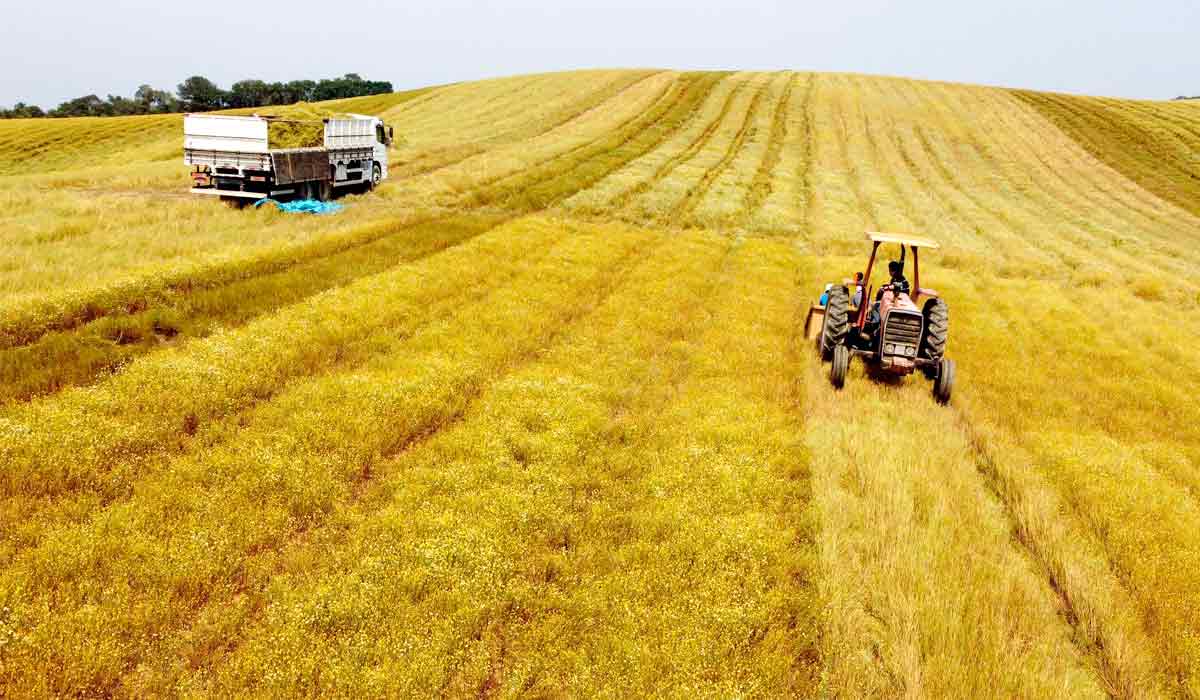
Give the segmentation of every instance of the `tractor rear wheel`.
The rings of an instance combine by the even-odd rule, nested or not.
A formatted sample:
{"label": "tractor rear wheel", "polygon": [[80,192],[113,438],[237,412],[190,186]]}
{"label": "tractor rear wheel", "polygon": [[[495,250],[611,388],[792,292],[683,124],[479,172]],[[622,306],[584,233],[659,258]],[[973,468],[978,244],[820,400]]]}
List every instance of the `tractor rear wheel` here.
{"label": "tractor rear wheel", "polygon": [[925,302],[923,309],[925,331],[921,342],[920,356],[929,360],[936,364],[943,358],[947,344],[949,323],[948,306],[942,299],[934,297]]}
{"label": "tractor rear wheel", "polygon": [[833,348],[830,375],[830,379],[833,386],[840,390],[844,385],[850,362],[850,350],[844,345],[838,345]]}
{"label": "tractor rear wheel", "polygon": [[822,359],[830,359],[835,348],[843,345],[849,330],[849,296],[846,287],[834,287],[830,292],[827,300],[819,347]]}
{"label": "tractor rear wheel", "polygon": [[938,362],[937,375],[934,380],[933,390],[933,394],[938,403],[945,405],[950,401],[955,381],[955,364],[953,360],[947,358],[943,358]]}

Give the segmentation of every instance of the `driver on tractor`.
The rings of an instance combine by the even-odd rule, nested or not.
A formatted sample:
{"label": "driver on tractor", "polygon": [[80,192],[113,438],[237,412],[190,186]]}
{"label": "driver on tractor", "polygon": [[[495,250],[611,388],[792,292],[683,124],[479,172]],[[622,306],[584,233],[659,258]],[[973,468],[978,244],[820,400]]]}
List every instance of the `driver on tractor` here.
{"label": "driver on tractor", "polygon": [[906,250],[902,245],[900,260],[889,261],[888,267],[890,279],[888,283],[881,286],[876,295],[876,299],[869,312],[865,331],[869,337],[874,337],[882,317],[893,304],[897,295],[902,294],[906,295],[910,293],[910,284],[904,275],[904,269]]}

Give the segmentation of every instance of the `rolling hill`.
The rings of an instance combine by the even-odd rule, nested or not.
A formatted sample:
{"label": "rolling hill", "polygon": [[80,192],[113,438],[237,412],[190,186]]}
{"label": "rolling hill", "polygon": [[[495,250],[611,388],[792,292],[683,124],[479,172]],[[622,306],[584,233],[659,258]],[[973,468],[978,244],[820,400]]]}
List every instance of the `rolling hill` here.
{"label": "rolling hill", "polygon": [[[180,158],[181,116],[0,122],[0,695],[296,694],[502,696],[1200,696],[1200,359],[1191,350],[1200,326],[1200,103],[1116,100],[847,74],[600,70],[515,77],[342,101],[333,108],[384,116],[400,136],[388,182],[331,217],[299,217],[190,199]],[[856,362],[844,391],[834,391],[801,326],[822,287],[863,267],[866,229],[920,233],[943,243],[923,257],[922,279],[948,299],[959,386],[949,407],[931,401],[928,381],[873,379]]]}

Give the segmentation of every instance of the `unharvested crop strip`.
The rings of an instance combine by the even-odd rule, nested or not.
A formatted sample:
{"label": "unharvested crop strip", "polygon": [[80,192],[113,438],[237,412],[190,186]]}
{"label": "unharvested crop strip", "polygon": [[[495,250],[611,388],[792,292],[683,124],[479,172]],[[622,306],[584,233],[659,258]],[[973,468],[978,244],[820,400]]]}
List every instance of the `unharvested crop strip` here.
{"label": "unharvested crop strip", "polygon": [[[489,382],[472,387],[456,408],[432,423],[414,431],[382,453],[380,460],[356,484],[344,507],[355,522],[368,521],[392,506],[390,495],[398,488],[403,488],[403,470],[406,464],[455,431],[470,433],[474,428],[472,421],[486,405],[505,401],[497,395],[497,387],[517,378],[530,366],[534,366],[561,352],[574,336],[584,333],[597,318],[615,308],[625,307],[614,302],[618,299],[635,298],[632,291],[639,288],[636,278],[647,278],[653,261],[671,247],[669,239],[661,236],[653,245],[658,252],[648,253],[644,250],[636,254],[640,261],[630,264],[633,258],[627,258],[617,271],[595,295],[595,302],[588,307],[581,306],[548,331],[539,344],[526,346],[497,366]],[[217,671],[226,658],[237,654],[245,638],[245,630],[264,624],[263,614],[270,591],[265,587],[244,593],[254,595],[253,613],[242,618],[231,642],[225,645],[221,655],[205,660],[204,671]],[[290,559],[289,554],[324,541],[341,541],[360,533],[316,525],[281,540],[269,550],[279,553],[278,561],[284,562]],[[313,561],[314,570],[304,571],[306,577],[328,573],[326,561]],[[208,606],[218,611],[227,605],[227,600],[213,599],[205,602]],[[196,643],[189,633],[181,633],[177,642],[189,646]],[[630,361],[645,363],[638,355],[631,355]],[[285,573],[294,575],[301,572],[292,570]],[[272,575],[284,575],[283,570]],[[197,617],[204,617],[204,610]]]}
{"label": "unharvested crop strip", "polygon": [[[68,391],[49,400],[22,405],[0,420],[0,458],[9,467],[0,477],[3,496],[49,494],[97,485],[113,467],[131,468],[147,456],[172,449],[176,439],[204,423],[254,403],[259,396],[272,394],[281,384],[300,374],[317,372],[333,360],[333,349],[387,327],[420,324],[427,299],[452,295],[476,277],[461,273],[482,259],[537,249],[539,243],[555,236],[539,231],[511,241],[500,235],[487,236],[429,258],[331,290],[241,328],[152,356],[96,388]],[[73,459],[57,457],[64,449]]]}

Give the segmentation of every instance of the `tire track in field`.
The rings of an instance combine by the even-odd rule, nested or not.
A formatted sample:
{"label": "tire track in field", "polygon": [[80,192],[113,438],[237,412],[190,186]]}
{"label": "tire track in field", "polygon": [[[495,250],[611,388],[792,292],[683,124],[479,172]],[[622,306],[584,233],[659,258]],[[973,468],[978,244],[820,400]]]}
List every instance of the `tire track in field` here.
{"label": "tire track in field", "polygon": [[[744,79],[731,89],[718,114],[705,128],[684,150],[672,157],[665,163],[648,179],[619,194],[610,201],[606,208],[614,210],[623,210],[633,200],[650,190],[658,183],[667,177],[680,165],[689,160],[701,151],[711,139],[731,109],[736,98],[749,82]],[[712,85],[705,92],[706,98],[716,86]]]}
{"label": "tire track in field", "polygon": [[[659,219],[660,223],[677,225],[690,217],[699,203],[710,190],[714,183],[730,166],[746,142],[763,99],[770,85],[770,80],[764,80],[762,85],[754,93],[740,127],[720,160],[705,172],[697,183],[690,188],[684,198],[675,205],[664,218]],[[728,110],[722,112],[722,122]]]}
{"label": "tire track in field", "polygon": [[[970,447],[973,464],[980,478],[1010,524],[1012,541],[1025,553],[1057,600],[1065,620],[1072,630],[1071,641],[1082,657],[1089,659],[1111,698],[1130,698],[1165,695],[1166,671],[1155,656],[1148,652],[1153,646],[1136,620],[1120,619],[1108,607],[1118,600],[1121,606],[1131,605],[1132,595],[1120,577],[1113,574],[1113,563],[1102,554],[1104,565],[1099,571],[1087,564],[1088,554],[1079,551],[1086,538],[1079,535],[1075,521],[1057,526],[1064,529],[1055,531],[1055,521],[1062,518],[1064,507],[1057,497],[1034,494],[1027,492],[1036,477],[1016,475],[998,462],[987,438],[980,433],[966,408],[959,402],[952,407],[961,431]],[[1092,580],[1093,588],[1098,586],[1100,591],[1077,589],[1071,579],[1080,577],[1081,568],[1094,577],[1104,577],[1101,581]]]}
{"label": "tire track in field", "polygon": [[773,192],[773,174],[781,159],[781,152],[788,135],[788,110],[794,89],[800,77],[798,74],[792,74],[773,113],[770,133],[766,149],[757,169],[749,190],[746,195],[740,220],[744,222],[762,207],[764,202]]}
{"label": "tire track in field", "polygon": [[[825,598],[827,625],[825,682],[851,696],[940,696],[951,688],[964,695],[1041,696],[1051,688],[1063,695],[1092,696],[1105,682],[1061,609],[1057,592],[1050,589],[1029,554],[1014,538],[1013,514],[974,468],[968,435],[962,434],[955,409],[936,406],[917,375],[894,383],[856,368],[841,393],[826,389],[827,366],[813,357],[809,364],[813,385],[807,400],[807,439],[815,458],[816,497],[823,507],[823,556],[828,582]],[[890,435],[896,444],[883,452],[862,445],[862,435]],[[997,668],[990,659],[1011,659],[1013,668]]]}
{"label": "tire track in field", "polygon": [[[552,324],[540,326],[527,342],[519,344],[494,367],[480,371],[487,375],[472,384],[441,412],[416,423],[405,433],[393,435],[379,444],[378,459],[365,461],[362,469],[350,485],[349,500],[339,502],[347,508],[367,503],[367,514],[388,505],[384,500],[363,501],[363,497],[370,484],[386,475],[401,454],[418,448],[445,430],[459,424],[491,387],[524,366],[550,352],[565,335],[584,322],[627,282],[632,271],[648,262],[654,252],[671,244],[670,236],[661,235],[651,236],[632,246],[610,266],[597,273],[598,285],[582,293],[555,318]],[[327,516],[305,522],[292,522],[279,538],[243,553],[222,581],[210,581],[205,589],[192,588],[201,605],[190,608],[179,624],[164,632],[160,627],[159,635],[184,634],[203,621],[206,611],[224,608],[231,601],[216,597],[224,580],[238,582],[245,586],[248,576],[245,568],[251,557],[272,559],[279,564],[287,563],[279,555],[319,535],[326,526],[335,527],[339,524]],[[254,606],[242,620],[237,630],[223,629],[220,633],[223,638],[258,620],[266,608],[265,589],[254,591],[236,587],[227,594],[237,597],[248,594],[256,596]],[[236,639],[232,643],[224,641],[222,658],[235,650],[242,640]],[[135,671],[126,676],[123,682],[128,682],[139,674]],[[380,469],[371,468],[372,463],[381,465]],[[221,658],[213,655],[210,662]]]}

